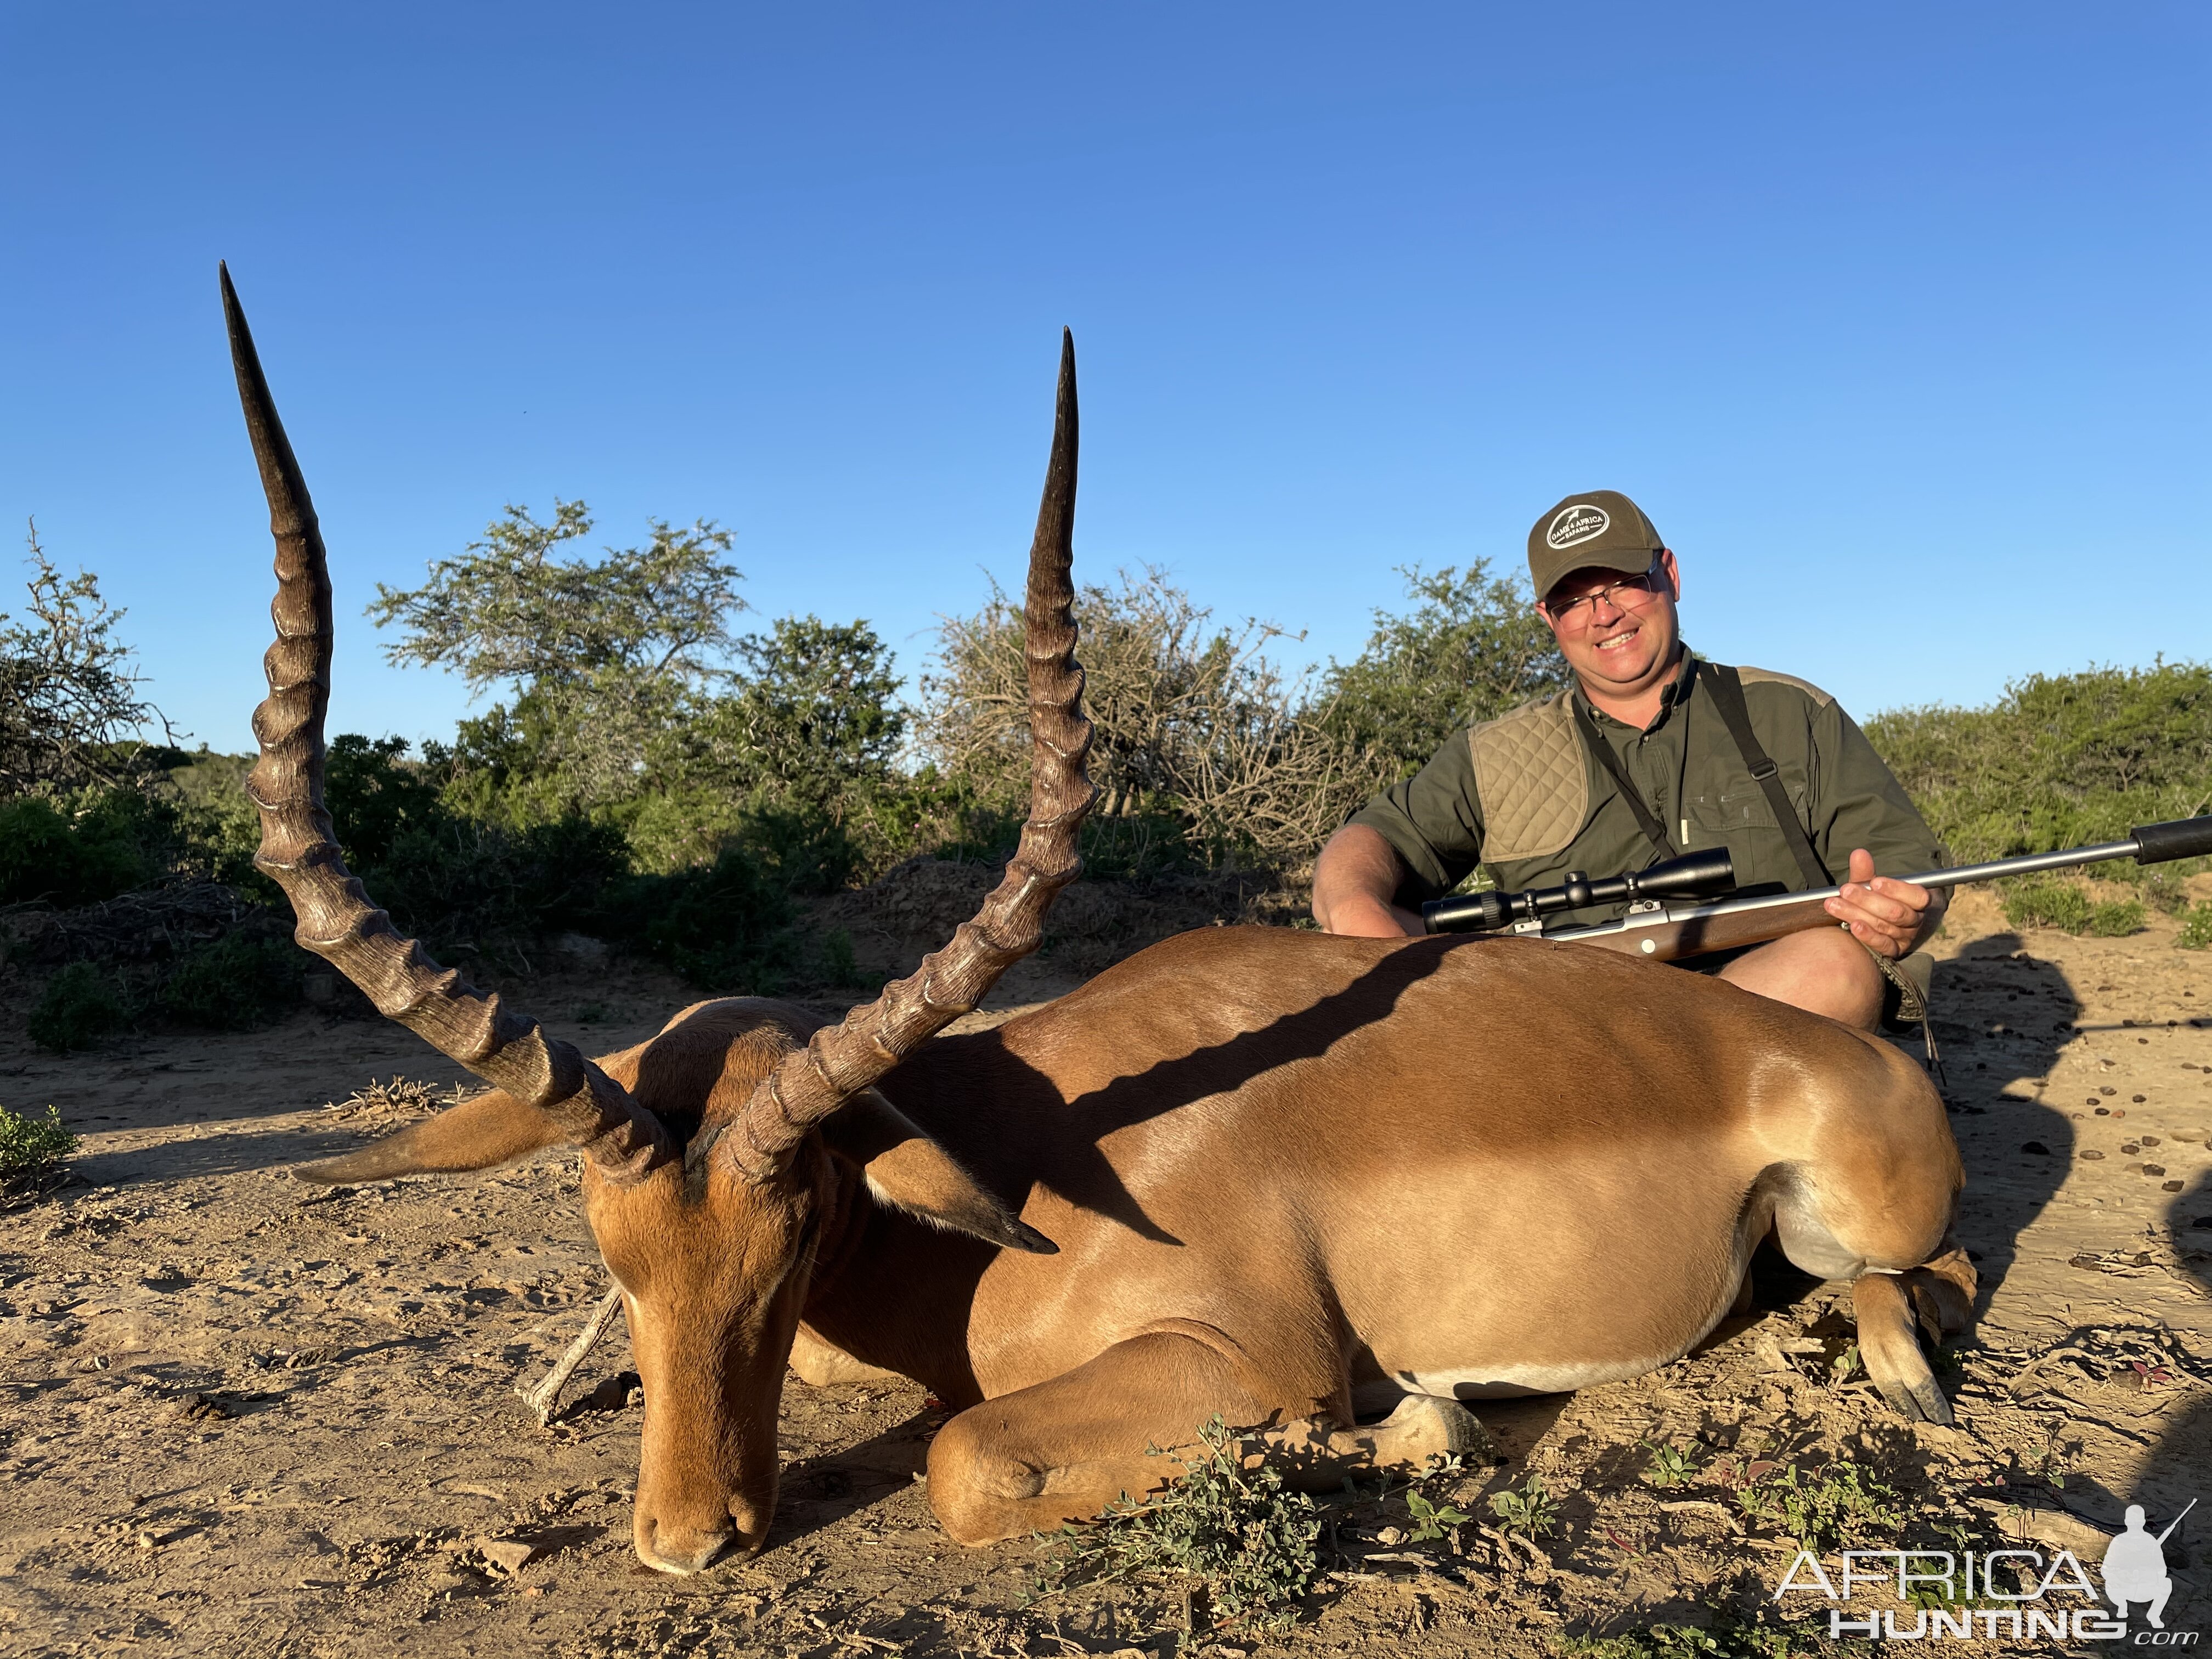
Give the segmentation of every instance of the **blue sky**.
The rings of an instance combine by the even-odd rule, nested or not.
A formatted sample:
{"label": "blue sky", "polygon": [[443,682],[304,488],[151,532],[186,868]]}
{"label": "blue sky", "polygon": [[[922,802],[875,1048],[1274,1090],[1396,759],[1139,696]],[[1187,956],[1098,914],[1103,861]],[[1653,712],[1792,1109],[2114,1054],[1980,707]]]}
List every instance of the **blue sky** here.
{"label": "blue sky", "polygon": [[1813,678],[1863,713],[1909,701],[1985,701],[2021,672],[2205,653],[2208,228],[2207,14],[2184,5],[1361,7],[177,5],[1,9],[0,524],[35,516],[51,556],[100,572],[161,706],[200,740],[244,749],[266,634],[269,540],[223,353],[214,267],[229,259],[331,541],[343,629],[332,728],[440,736],[468,706],[458,680],[384,665],[362,605],[473,538],[505,503],[586,499],[605,542],[641,540],[648,515],[728,526],[757,622],[787,611],[871,618],[915,671],[936,615],[980,604],[986,570],[1017,573],[1042,472],[1058,326],[1076,330],[1085,411],[1079,570],[1163,564],[1227,621],[1254,614],[1306,632],[1311,657],[1354,654],[1403,563],[1520,562],[1528,523],[1567,491],[1610,486],[1636,495],[1684,560],[1689,636],[1705,651]]}

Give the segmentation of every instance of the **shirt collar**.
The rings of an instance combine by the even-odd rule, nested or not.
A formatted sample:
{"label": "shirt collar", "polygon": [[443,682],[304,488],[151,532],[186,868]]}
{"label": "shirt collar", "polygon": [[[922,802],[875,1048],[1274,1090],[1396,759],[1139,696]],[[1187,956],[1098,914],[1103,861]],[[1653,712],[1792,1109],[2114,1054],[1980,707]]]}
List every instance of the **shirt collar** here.
{"label": "shirt collar", "polygon": [[[1697,655],[1685,642],[1682,646],[1676,676],[1662,689],[1659,712],[1644,732],[1655,733],[1667,724],[1674,708],[1685,703],[1692,694],[1696,682]],[[1599,720],[1616,725],[1626,725],[1593,705],[1578,684],[1572,693],[1583,707]]]}

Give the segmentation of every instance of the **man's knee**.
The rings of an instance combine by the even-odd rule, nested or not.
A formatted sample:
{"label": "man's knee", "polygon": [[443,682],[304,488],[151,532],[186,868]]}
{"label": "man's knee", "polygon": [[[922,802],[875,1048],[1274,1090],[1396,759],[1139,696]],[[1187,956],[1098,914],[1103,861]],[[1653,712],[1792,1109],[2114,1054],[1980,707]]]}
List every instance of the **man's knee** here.
{"label": "man's knee", "polygon": [[1881,1016],[1885,981],[1867,949],[1840,927],[1826,927],[1785,936],[1747,954],[1723,971],[1722,977],[1758,994],[1867,1029],[1873,1029]]}

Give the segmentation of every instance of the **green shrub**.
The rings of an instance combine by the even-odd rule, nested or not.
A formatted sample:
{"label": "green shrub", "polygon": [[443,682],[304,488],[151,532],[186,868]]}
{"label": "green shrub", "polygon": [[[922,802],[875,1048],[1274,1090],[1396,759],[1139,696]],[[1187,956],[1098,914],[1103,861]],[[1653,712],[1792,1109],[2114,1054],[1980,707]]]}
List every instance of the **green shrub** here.
{"label": "green shrub", "polygon": [[162,853],[174,836],[175,814],[132,788],[120,787],[89,793],[72,802],[25,796],[0,805],[0,903],[43,900],[61,908],[100,902],[144,883],[163,868]]}
{"label": "green shrub", "polygon": [[64,1159],[76,1150],[78,1139],[61,1124],[56,1109],[49,1103],[45,1119],[19,1114],[0,1105],[0,1193],[12,1194],[44,1187]]}
{"label": "green shrub", "polygon": [[278,1017],[298,1001],[307,957],[295,946],[282,940],[253,940],[234,936],[189,952],[179,960],[161,987],[156,1000],[164,1013],[185,1023],[215,1030],[250,1030]]}
{"label": "green shrub", "polygon": [[34,1042],[52,1051],[67,1052],[87,1048],[129,1027],[132,1014],[117,981],[89,963],[76,963],[64,967],[51,978],[27,1020],[28,1033]]}
{"label": "green shrub", "polygon": [[2060,876],[2034,876],[2008,884],[2003,909],[2008,925],[2015,928],[2043,927],[2077,934],[2087,933],[2101,937],[2122,937],[2142,930],[2148,913],[2146,905],[2140,899],[2096,901],[2080,882]]}
{"label": "green shrub", "polygon": [[572,927],[599,909],[609,887],[625,877],[627,863],[620,830],[612,824],[568,817],[514,830],[491,823],[446,817],[400,829],[384,860],[362,873],[372,898],[389,910],[402,930],[425,939],[434,951],[474,950],[494,955],[550,929]]}
{"label": "green shrub", "polygon": [[[2119,839],[2135,825],[2195,816],[2212,806],[2212,665],[2160,662],[2147,669],[2100,668],[2065,676],[2033,675],[2013,684],[1996,705],[1982,709],[1927,707],[1887,711],[1868,722],[1867,732],[1954,857],[1976,860]],[[2136,866],[2113,866],[2112,878],[2127,879]]]}
{"label": "green shrub", "polygon": [[2136,899],[2098,902],[2093,907],[2086,930],[2093,935],[2101,937],[2123,937],[2142,930],[2147,913],[2144,902]]}
{"label": "green shrub", "polygon": [[602,926],[611,936],[639,946],[705,988],[720,992],[769,993],[781,988],[797,959],[797,943],[788,928],[795,911],[785,890],[742,848],[732,848],[709,866],[666,875],[634,878],[618,890]]}
{"label": "green shrub", "polygon": [[2086,890],[2077,882],[2063,878],[2038,876],[2025,878],[2010,885],[2003,901],[2007,923],[2014,928],[2044,927],[2077,934],[2089,928],[2095,908]]}
{"label": "green shrub", "polygon": [[[1124,1496],[1092,1523],[1065,1527],[1052,1540],[1046,1575],[1056,1587],[1073,1583],[1178,1577],[1204,1593],[1206,1617],[1213,1626],[1283,1627],[1296,1618],[1291,1604],[1310,1590],[1320,1571],[1316,1547],[1322,1524],[1309,1498],[1285,1491],[1281,1471],[1271,1466],[1246,1468],[1244,1441],[1217,1416],[1198,1430],[1200,1445],[1172,1454],[1183,1462],[1183,1475],[1164,1491],[1137,1503]],[[1147,1448],[1151,1455],[1168,1456],[1158,1448]]]}
{"label": "green shrub", "polygon": [[2199,901],[2188,911],[2176,943],[2181,948],[2195,950],[2212,949],[2212,901]]}
{"label": "green shrub", "polygon": [[440,782],[425,767],[407,762],[408,740],[394,736],[373,740],[361,734],[347,733],[333,738],[327,749],[325,798],[348,865],[357,871],[380,864],[391,856],[395,842],[408,830],[434,827],[447,816],[441,803]]}

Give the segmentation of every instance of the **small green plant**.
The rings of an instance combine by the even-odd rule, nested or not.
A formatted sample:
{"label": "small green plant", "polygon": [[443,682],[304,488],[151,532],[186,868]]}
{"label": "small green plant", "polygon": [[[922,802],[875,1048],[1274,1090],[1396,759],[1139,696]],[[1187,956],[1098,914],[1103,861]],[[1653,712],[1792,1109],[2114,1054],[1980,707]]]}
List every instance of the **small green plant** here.
{"label": "small green plant", "polygon": [[1644,1472],[1644,1479],[1651,1486],[1663,1489],[1677,1487],[1689,1483],[1697,1477],[1701,1460],[1694,1449],[1686,1450],[1670,1444],[1645,1439],[1638,1443],[1651,1453],[1650,1459]]}
{"label": "small green plant", "polygon": [[1830,1463],[1808,1476],[1793,1463],[1740,1490],[1738,1504],[1752,1520],[1775,1527],[1797,1540],[1802,1548],[1820,1552],[1838,1546],[1858,1547],[1894,1534],[1906,1522],[1904,1500],[1895,1488],[1859,1464],[1844,1457]]}
{"label": "small green plant", "polygon": [[830,929],[823,939],[823,974],[825,982],[832,986],[872,989],[880,985],[882,976],[864,971],[857,963],[852,937],[848,930],[840,927]]}
{"label": "small green plant", "polygon": [[1294,1622],[1296,1601],[1310,1590],[1319,1570],[1316,1547],[1322,1524],[1306,1496],[1285,1491],[1280,1471],[1270,1466],[1246,1467],[1244,1442],[1218,1415],[1198,1429],[1199,1445],[1170,1453],[1149,1447],[1148,1455],[1180,1460],[1184,1474],[1165,1490],[1136,1503],[1124,1495],[1092,1524],[1066,1527],[1045,1543],[1054,1553],[1044,1573],[1050,1590],[1082,1583],[1177,1577],[1203,1592],[1206,1614],[1212,1627],[1280,1628]]}
{"label": "small green plant", "polygon": [[1531,1475],[1524,1486],[1517,1492],[1509,1488],[1492,1495],[1488,1501],[1501,1532],[1532,1540],[1552,1534],[1558,1529],[1559,1516],[1555,1499],[1548,1493],[1540,1475]]}
{"label": "small green plant", "polygon": [[1410,1514],[1414,1523],[1409,1535],[1410,1541],[1417,1543],[1446,1539],[1460,1526],[1468,1522],[1468,1516],[1448,1502],[1437,1502],[1416,1489],[1408,1491],[1407,1499]]}
{"label": "small green plant", "polygon": [[2176,943],[2180,948],[2194,950],[2212,950],[2212,900],[2197,902],[2186,913]]}
{"label": "small green plant", "polygon": [[1792,1659],[1793,1656],[1823,1653],[1832,1656],[1858,1650],[1859,1644],[1804,1640],[1790,1630],[1773,1626],[1744,1624],[1723,1612],[1710,1627],[1661,1623],[1640,1631],[1607,1638],[1581,1637],[1564,1638],[1563,1651],[1590,1659]]}
{"label": "small green plant", "polygon": [[299,1000],[302,970],[307,960],[297,947],[281,940],[257,940],[234,937],[194,950],[182,957],[161,987],[155,1000],[164,1013],[187,1024],[223,1031],[249,1030],[277,1017]]}
{"label": "small green plant", "polygon": [[43,1119],[20,1114],[0,1105],[0,1194],[10,1195],[44,1189],[58,1169],[61,1160],[76,1150],[77,1138],[62,1125],[55,1108],[50,1104]]}
{"label": "small green plant", "polygon": [[2089,934],[2100,937],[2124,937],[2142,930],[2147,913],[2142,900],[2130,899],[2098,902],[2092,908],[2087,927]]}
{"label": "small green plant", "polygon": [[1839,1387],[1850,1381],[1861,1368],[1862,1358],[1856,1341],[1851,1341],[1829,1362],[1830,1381],[1832,1386]]}
{"label": "small green plant", "polygon": [[64,967],[51,978],[27,1021],[29,1036],[40,1047],[64,1053],[88,1048],[129,1027],[132,1015],[116,981],[89,963],[75,963]]}
{"label": "small green plant", "polygon": [[2015,928],[2043,927],[2077,934],[2090,928],[2095,909],[2087,890],[2079,882],[2062,878],[2034,877],[2019,880],[2004,898],[2004,911],[2008,924]]}

